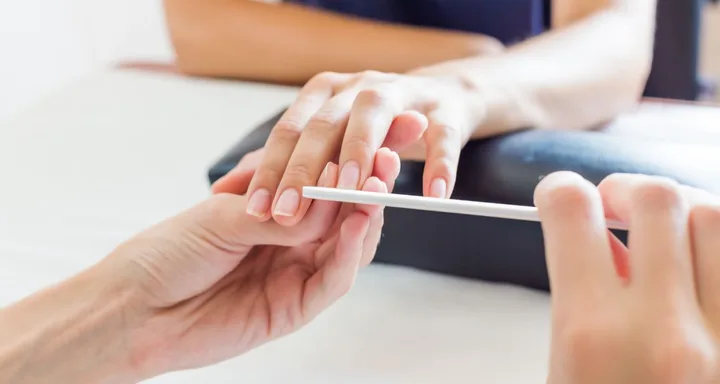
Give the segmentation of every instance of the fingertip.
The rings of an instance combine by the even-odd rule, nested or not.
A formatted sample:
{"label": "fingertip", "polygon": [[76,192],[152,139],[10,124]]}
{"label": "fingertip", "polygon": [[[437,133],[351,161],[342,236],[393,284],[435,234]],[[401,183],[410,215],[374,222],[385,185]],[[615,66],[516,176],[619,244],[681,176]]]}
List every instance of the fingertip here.
{"label": "fingertip", "polygon": [[303,219],[311,204],[310,200],[303,197],[300,191],[296,188],[291,187],[284,190],[276,200],[273,205],[271,214],[274,220],[279,224],[283,226],[293,226],[297,224]]}
{"label": "fingertip", "polygon": [[373,175],[379,178],[384,183],[387,185],[389,190],[392,190],[394,183],[400,172],[400,159],[398,154],[388,148],[384,147],[376,152],[373,168]]}
{"label": "fingertip", "polygon": [[212,194],[229,193],[239,195],[245,194],[247,191],[253,175],[252,171],[234,169],[229,172],[217,180],[212,184],[210,189]]}
{"label": "fingertip", "polygon": [[550,174],[542,178],[536,187],[534,193],[534,202],[537,207],[542,209],[550,206],[562,203],[567,197],[577,201],[578,195],[583,197],[585,184],[589,182],[576,173],[568,171],[559,171]]}
{"label": "fingertip", "polygon": [[387,187],[385,183],[377,177],[373,176],[367,179],[363,186],[362,190],[368,192],[372,192],[387,193]]}
{"label": "fingertip", "polygon": [[215,195],[216,194],[223,193],[224,189],[224,177],[221,177],[212,184],[210,188],[211,194]]}
{"label": "fingertip", "polygon": [[429,190],[429,196],[436,198],[443,198],[447,197],[447,183],[444,178],[438,177],[433,180],[430,185]]}
{"label": "fingertip", "polygon": [[[388,193],[388,186],[377,177],[373,176],[368,179],[363,186],[362,190],[367,192],[384,193]],[[361,212],[368,216],[371,216],[382,213],[384,207],[379,205],[369,204],[355,204],[355,210]]]}
{"label": "fingertip", "polygon": [[438,198],[448,198],[451,196],[456,176],[457,167],[455,162],[443,157],[435,157],[427,162],[423,174],[423,190],[424,196]]}
{"label": "fingertip", "polygon": [[385,145],[395,150],[401,150],[421,139],[428,127],[428,118],[423,114],[417,111],[411,110],[403,112],[396,116],[391,125],[385,141]]}
{"label": "fingertip", "polygon": [[332,162],[328,162],[325,167],[318,181],[318,186],[323,187],[329,187],[327,188],[333,187],[337,184],[338,172],[338,165]]}
{"label": "fingertip", "polygon": [[401,161],[400,157],[398,153],[394,151],[392,151],[392,163],[391,167],[390,167],[392,171],[391,173],[393,181],[398,177],[401,169]]}
{"label": "fingertip", "polygon": [[637,175],[628,174],[624,173],[617,173],[609,175],[605,178],[599,183],[598,188],[602,194],[612,194],[616,192],[624,186],[628,186],[632,184],[634,179]]}

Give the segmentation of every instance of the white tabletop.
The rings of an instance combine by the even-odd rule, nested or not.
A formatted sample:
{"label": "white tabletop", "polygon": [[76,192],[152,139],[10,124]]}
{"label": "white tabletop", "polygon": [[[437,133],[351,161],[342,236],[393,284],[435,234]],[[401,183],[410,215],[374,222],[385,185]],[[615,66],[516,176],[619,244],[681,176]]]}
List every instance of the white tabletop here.
{"label": "white tabletop", "polygon": [[[297,91],[292,88],[243,83],[180,78],[176,76],[125,71],[101,72],[58,92],[0,125],[0,305],[6,304],[90,265],[132,234],[208,197],[207,168],[246,132],[290,102]],[[153,383],[307,383],[527,383],[544,381],[549,337],[549,302],[546,295],[523,289],[452,278],[401,268],[374,265],[364,270],[349,295],[302,331],[222,364],[194,371],[171,374],[149,381]]]}

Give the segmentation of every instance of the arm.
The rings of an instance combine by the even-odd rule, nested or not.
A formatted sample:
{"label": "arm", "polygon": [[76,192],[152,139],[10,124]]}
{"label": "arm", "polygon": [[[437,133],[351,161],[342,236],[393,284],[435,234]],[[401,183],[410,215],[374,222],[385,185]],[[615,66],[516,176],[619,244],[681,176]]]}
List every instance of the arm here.
{"label": "arm", "polygon": [[126,339],[129,335],[125,331],[134,328],[133,323],[137,318],[129,315],[129,291],[120,285],[107,283],[116,281],[105,267],[99,265],[71,279],[39,293],[0,311],[0,383],[127,383],[134,382]]}
{"label": "arm", "polygon": [[249,0],[165,0],[166,16],[179,67],[184,72],[193,75],[241,78],[264,81],[302,84],[318,73],[328,71],[351,73],[372,69],[384,72],[405,72],[411,69],[444,61],[502,51],[502,44],[489,37],[472,34],[396,25],[343,16],[286,3],[273,4]]}
{"label": "arm", "polygon": [[510,48],[500,55],[453,60],[439,65],[418,69],[416,73],[459,76],[484,105],[487,109],[485,118],[475,131],[474,138],[484,137],[528,127],[547,128],[582,129],[597,125],[634,106],[641,95],[651,66],[653,44],[656,0],[553,0],[553,30]]}
{"label": "arm", "polygon": [[[137,382],[170,372],[208,366],[240,355],[252,349],[298,330],[343,296],[351,288],[359,268],[371,261],[381,235],[383,211],[381,206],[344,205],[323,200],[314,204],[302,226],[287,229],[273,222],[259,223],[245,215],[247,198],[229,194],[215,196],[180,214],[146,230],[119,246],[99,263],[68,280],[0,310],[0,383],[26,384],[85,383],[121,384]],[[400,160],[396,153],[387,150],[378,152],[376,159],[377,174],[363,185],[365,192],[384,193],[391,191],[400,170]],[[320,185],[328,187],[337,181],[337,164],[329,164]]]}

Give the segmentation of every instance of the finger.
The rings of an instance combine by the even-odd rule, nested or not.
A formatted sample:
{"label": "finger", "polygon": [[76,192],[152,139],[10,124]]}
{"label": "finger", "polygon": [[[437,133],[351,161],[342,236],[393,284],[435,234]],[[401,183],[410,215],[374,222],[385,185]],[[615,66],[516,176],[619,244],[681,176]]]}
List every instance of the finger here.
{"label": "finger", "polygon": [[213,194],[224,193],[230,193],[242,195],[246,193],[253,176],[262,159],[263,154],[263,150],[259,149],[245,155],[233,169],[214,183],[211,188]]}
{"label": "finger", "polygon": [[[637,174],[613,174],[601,182],[599,186],[607,214],[609,218],[627,223],[631,222],[631,213],[635,205],[633,197],[636,192],[637,188],[642,188],[653,185],[663,180],[653,176]],[[690,187],[677,184],[671,181],[666,180],[665,183],[670,183],[674,185],[675,190],[680,196],[689,210],[693,206],[707,204],[712,204],[717,201],[717,197],[705,191]],[[632,275],[633,264],[628,260],[628,267]]]}
{"label": "finger", "polygon": [[405,96],[398,86],[389,83],[372,88],[365,89],[359,92],[352,107],[348,124],[343,140],[339,158],[340,172],[338,183],[338,188],[349,189],[358,189],[372,173],[372,169],[376,153],[386,138],[390,127],[395,117],[405,109]]}
{"label": "finger", "polygon": [[[374,178],[379,180],[380,183],[383,184],[383,192],[391,191],[394,185],[400,171],[400,160],[398,154],[385,148],[381,148],[376,155],[374,169]],[[358,208],[357,204],[344,204],[340,211],[339,218],[343,218]],[[333,227],[327,232],[327,236],[322,239],[328,240],[338,229],[343,220],[337,220]],[[376,206],[370,205],[359,206],[366,214],[370,215],[376,209],[380,209]],[[373,186],[374,181],[368,186],[371,188],[378,188]],[[365,182],[367,183],[371,180],[372,178]]]}
{"label": "finger", "polygon": [[[363,243],[363,252],[360,265],[365,266],[369,264],[375,256],[382,234],[382,228],[384,224],[384,207],[376,205],[368,205],[356,204],[354,210],[365,213],[370,219],[369,227],[366,238]],[[372,192],[387,193],[388,189],[387,185],[381,181],[378,177],[373,176],[367,180],[362,190]]]}
{"label": "finger", "polygon": [[347,124],[352,104],[355,96],[352,90],[335,96],[328,101],[311,119],[299,140],[289,161],[278,187],[278,193],[273,204],[273,217],[278,223],[288,226],[294,225],[300,221],[309,207],[311,199],[302,198],[301,193],[302,186],[316,185],[319,176],[325,164],[337,157],[338,150]]}
{"label": "finger", "polygon": [[330,78],[337,75],[330,74],[314,78],[302,89],[297,99],[286,111],[272,130],[266,143],[266,150],[262,160],[250,184],[248,191],[250,196],[247,213],[263,221],[268,220],[271,216],[270,208],[278,187],[303,130],[311,118],[333,94],[335,78]]}
{"label": "finger", "polygon": [[454,187],[459,159],[464,140],[458,117],[450,110],[437,110],[429,113],[429,126],[425,136],[427,154],[423,176],[423,185],[424,195],[429,197],[444,198],[450,197]]}
{"label": "finger", "polygon": [[[259,222],[250,218],[246,213],[247,198],[231,195],[217,195],[214,199],[209,200],[207,204],[211,204],[210,209],[202,208],[194,216],[199,217],[204,217],[205,228],[227,243],[245,246],[266,245],[293,246],[317,240],[328,230],[335,220],[341,207],[341,203],[329,201],[315,201],[312,205],[301,226],[285,227],[273,221]],[[337,181],[338,166],[330,162],[321,176],[321,186],[329,187],[335,185]]]}
{"label": "finger", "polygon": [[689,302],[695,302],[696,296],[688,228],[689,212],[687,202],[683,196],[677,183],[668,179],[652,177],[644,177],[641,181],[637,182],[629,192],[629,241],[631,254],[630,263],[632,274],[630,285],[635,286],[639,296],[646,300],[656,299],[655,303],[675,305],[678,299]]}
{"label": "finger", "polygon": [[427,117],[419,112],[410,110],[400,113],[393,121],[383,144],[382,145],[394,151],[399,152],[421,139],[428,126],[428,121]]}
{"label": "finger", "polygon": [[[630,219],[630,213],[632,204],[631,200],[632,192],[636,186],[652,180],[652,176],[637,174],[627,174],[617,173],[607,177],[599,184],[598,188],[601,194],[607,218],[619,222],[628,223]],[[631,256],[627,248],[613,235],[611,235],[611,243],[614,253],[614,258],[618,273],[624,280],[628,281],[632,273],[630,261]],[[710,203],[714,197],[710,194],[702,190],[680,185],[680,190],[690,206]]]}
{"label": "finger", "polygon": [[545,177],[536,188],[535,201],[539,211],[544,237],[547,263],[551,285],[554,305],[572,308],[586,308],[590,305],[597,305],[608,293],[612,295],[620,286],[612,262],[611,246],[608,241],[606,222],[599,194],[595,186],[574,173],[560,172]]}
{"label": "finger", "polygon": [[[631,201],[632,191],[639,185],[646,183],[655,179],[653,176],[638,174],[629,174],[617,173],[607,177],[600,183],[598,187],[602,196],[606,212],[608,218],[626,223],[628,223],[630,217]],[[701,204],[711,204],[719,198],[703,190],[682,185],[678,185],[679,190],[690,206]]]}
{"label": "finger", "polygon": [[388,191],[392,191],[396,180],[400,173],[401,161],[397,153],[387,148],[381,148],[376,154],[373,167],[373,176],[377,177],[380,181],[386,185]]}
{"label": "finger", "polygon": [[720,330],[720,273],[720,204],[713,205],[700,205],[694,208],[691,213],[690,227],[694,257],[697,293],[703,311],[716,332]]}
{"label": "finger", "polygon": [[334,255],[326,259],[323,265],[308,281],[305,285],[303,307],[306,318],[311,319],[349,291],[355,280],[363,252],[363,243],[369,227],[370,218],[362,212],[354,212],[345,219],[340,229],[340,234],[336,244]]}

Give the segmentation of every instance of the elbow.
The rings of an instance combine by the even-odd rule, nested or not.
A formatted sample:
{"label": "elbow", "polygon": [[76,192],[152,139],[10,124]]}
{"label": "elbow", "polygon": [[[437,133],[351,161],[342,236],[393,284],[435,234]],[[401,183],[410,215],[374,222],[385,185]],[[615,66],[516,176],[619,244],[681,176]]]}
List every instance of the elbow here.
{"label": "elbow", "polygon": [[652,67],[653,58],[652,51],[652,46],[647,48],[643,47],[628,54],[626,60],[620,60],[619,65],[615,66],[617,75],[607,96],[607,105],[614,106],[614,110],[608,111],[608,119],[611,119],[622,113],[629,111],[636,107],[642,99]]}
{"label": "elbow", "polygon": [[[617,45],[609,50],[611,52],[608,69],[616,75],[610,77],[611,89],[617,90],[607,95],[607,104],[616,106],[615,115],[633,108],[641,101],[653,66],[655,38],[654,12],[645,12],[639,17],[618,17],[619,22],[613,28],[618,38],[614,39]],[[612,102],[611,97],[617,101]]]}
{"label": "elbow", "polygon": [[206,61],[208,57],[206,50],[209,42],[209,21],[206,13],[199,8],[210,6],[211,2],[199,2],[191,0],[164,0],[164,7],[166,23],[170,39],[175,55],[175,64],[179,71],[186,75],[199,76],[209,75],[208,65]]}
{"label": "elbow", "polygon": [[605,61],[605,76],[599,76],[596,83],[588,89],[584,102],[584,106],[577,109],[586,112],[581,114],[573,126],[577,129],[592,129],[607,123],[626,113],[633,111],[642,100],[652,66],[652,44],[648,47],[636,45],[627,49],[617,50],[612,59]]}

